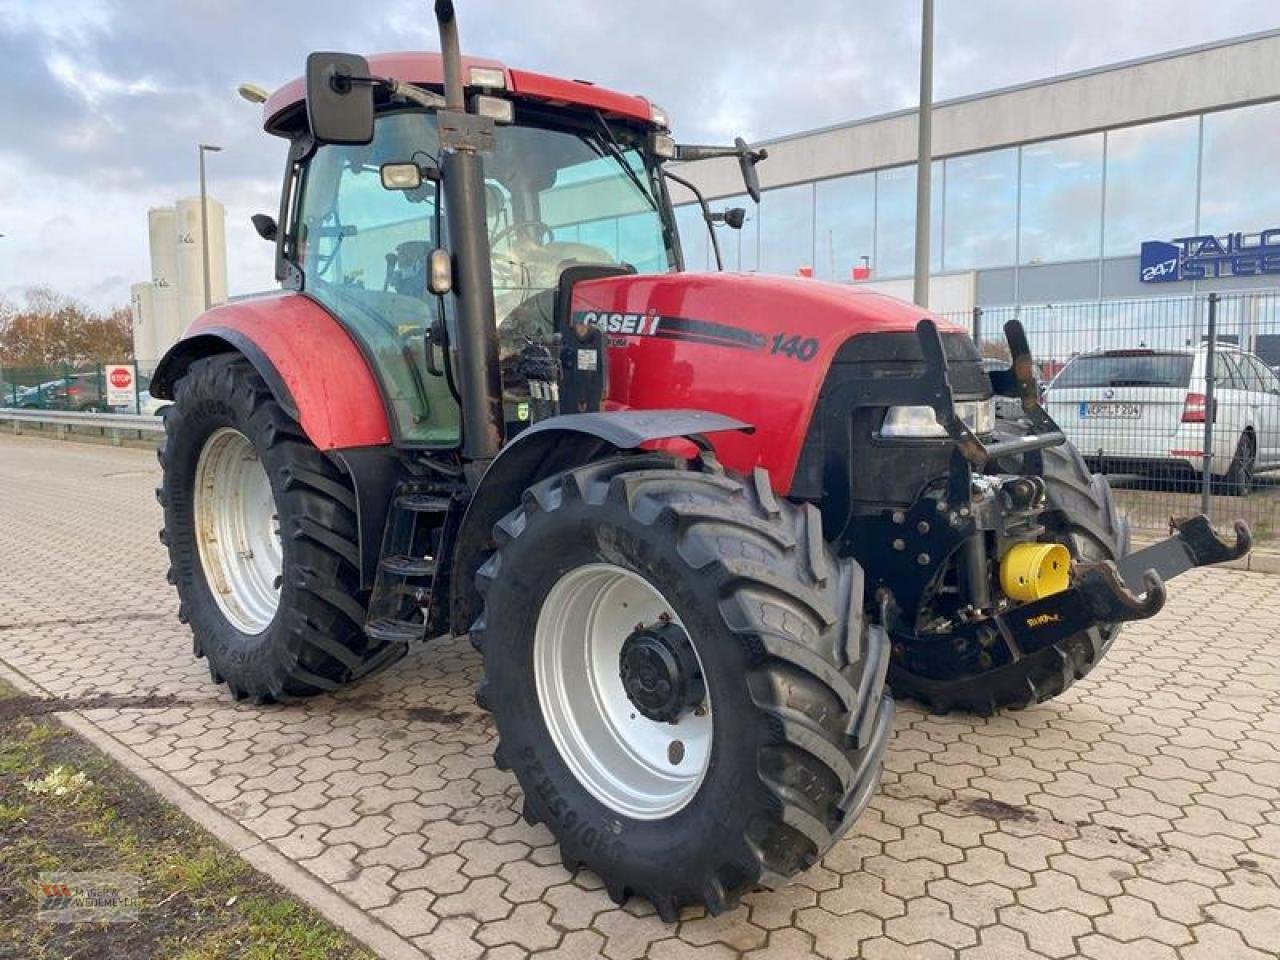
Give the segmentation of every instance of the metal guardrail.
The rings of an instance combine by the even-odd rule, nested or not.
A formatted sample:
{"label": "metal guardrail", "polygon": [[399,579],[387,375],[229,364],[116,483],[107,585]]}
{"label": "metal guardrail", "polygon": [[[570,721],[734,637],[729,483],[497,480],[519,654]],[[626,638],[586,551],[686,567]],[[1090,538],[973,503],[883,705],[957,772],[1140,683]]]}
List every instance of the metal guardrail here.
{"label": "metal guardrail", "polygon": [[101,431],[100,436],[108,437],[118,444],[124,434],[155,434],[164,432],[164,424],[161,417],[153,415],[102,413],[10,408],[0,407],[0,423],[11,423],[13,434],[22,434],[23,424],[38,425],[40,432],[51,432],[60,438],[73,431]]}

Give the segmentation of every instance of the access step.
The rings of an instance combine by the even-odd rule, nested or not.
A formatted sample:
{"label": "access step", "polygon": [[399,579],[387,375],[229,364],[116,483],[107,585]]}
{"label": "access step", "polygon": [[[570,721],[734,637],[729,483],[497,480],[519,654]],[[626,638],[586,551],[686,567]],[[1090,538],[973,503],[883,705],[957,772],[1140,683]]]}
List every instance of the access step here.
{"label": "access step", "polygon": [[434,575],[436,568],[436,564],[434,558],[421,558],[402,555],[390,555],[379,560],[381,568],[391,574],[403,577],[428,577]]}
{"label": "access step", "polygon": [[419,513],[444,513],[449,511],[451,502],[449,498],[427,494],[417,493],[410,493],[397,496],[394,504],[401,509]]}
{"label": "access step", "polygon": [[396,620],[388,618],[380,618],[365,625],[365,632],[371,639],[384,643],[411,643],[421,639],[425,632],[425,624]]}

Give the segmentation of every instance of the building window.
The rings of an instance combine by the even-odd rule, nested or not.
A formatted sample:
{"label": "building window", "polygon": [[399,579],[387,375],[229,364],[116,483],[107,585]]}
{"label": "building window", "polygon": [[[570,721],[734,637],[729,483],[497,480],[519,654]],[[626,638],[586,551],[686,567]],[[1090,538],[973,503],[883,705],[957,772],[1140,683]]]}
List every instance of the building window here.
{"label": "building window", "polygon": [[1204,115],[1201,179],[1200,233],[1219,235],[1235,232],[1255,233],[1280,226],[1280,179],[1264,171],[1280,153],[1280,102]]}
{"label": "building window", "polygon": [[947,270],[968,270],[1013,264],[1016,258],[1018,165],[1017,149],[1012,148],[948,159],[946,165],[945,228],[943,264]]}
{"label": "building window", "polygon": [[875,214],[875,175],[870,173],[823,181],[816,184],[815,275],[822,279],[848,282],[853,278],[855,269],[869,264],[874,254]]}
{"label": "building window", "polygon": [[1198,118],[1189,117],[1107,132],[1104,231],[1104,252],[1106,256],[1137,256],[1143,240],[1166,239],[1192,234],[1195,225]]}
{"label": "building window", "polygon": [[764,192],[759,208],[760,254],[760,270],[768,273],[794,275],[804,269],[813,270],[813,183],[808,183]]}
{"label": "building window", "polygon": [[[876,254],[872,262],[873,276],[880,278],[910,276],[914,270],[915,197],[915,165],[880,170],[876,174],[877,193],[876,204]],[[941,268],[943,190],[942,161],[934,161],[931,173],[931,272],[939,272]]]}
{"label": "building window", "polygon": [[685,269],[692,272],[706,271],[713,268],[709,249],[708,228],[703,218],[700,207],[696,202],[675,207],[674,212],[682,249]]}
{"label": "building window", "polygon": [[1103,148],[1103,134],[1097,133],[1022,147],[1021,182],[1020,263],[1025,264],[1097,258],[1100,252]]}

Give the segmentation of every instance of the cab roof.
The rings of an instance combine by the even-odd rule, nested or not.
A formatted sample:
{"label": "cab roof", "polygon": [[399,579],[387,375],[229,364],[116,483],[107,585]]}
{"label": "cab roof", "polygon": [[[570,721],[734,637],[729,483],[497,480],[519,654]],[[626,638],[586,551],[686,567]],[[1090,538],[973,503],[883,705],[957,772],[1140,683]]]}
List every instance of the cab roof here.
{"label": "cab roof", "polygon": [[[507,92],[518,98],[562,106],[598,110],[607,116],[651,122],[651,105],[645,98],[599,87],[588,81],[565,79],[508,67],[497,61],[474,57],[464,57],[461,64],[465,82],[471,67],[479,67],[502,70],[505,74]],[[368,59],[371,74],[419,85],[443,88],[443,71],[441,54],[434,52],[400,52],[371,55]],[[264,127],[271,134],[290,136],[305,125],[305,77],[298,77],[274,92],[264,104]]]}

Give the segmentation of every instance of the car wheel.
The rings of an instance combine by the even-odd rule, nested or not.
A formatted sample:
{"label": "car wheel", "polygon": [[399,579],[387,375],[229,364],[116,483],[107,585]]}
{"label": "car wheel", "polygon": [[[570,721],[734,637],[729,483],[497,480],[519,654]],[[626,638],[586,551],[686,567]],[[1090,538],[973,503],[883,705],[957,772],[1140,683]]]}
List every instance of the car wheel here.
{"label": "car wheel", "polygon": [[1256,449],[1252,435],[1246,432],[1241,436],[1227,472],[1221,480],[1222,492],[1232,496],[1247,497],[1252,492],[1256,467]]}

